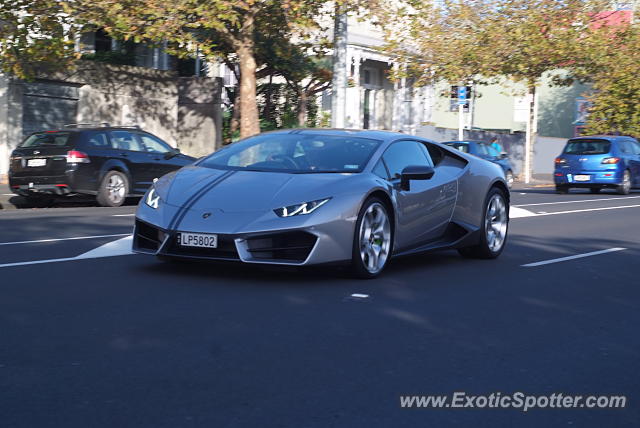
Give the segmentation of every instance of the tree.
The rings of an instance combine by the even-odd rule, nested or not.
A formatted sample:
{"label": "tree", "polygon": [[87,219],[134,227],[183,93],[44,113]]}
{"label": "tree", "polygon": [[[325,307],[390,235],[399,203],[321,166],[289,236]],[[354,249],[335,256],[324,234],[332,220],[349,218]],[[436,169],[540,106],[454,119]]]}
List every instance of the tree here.
{"label": "tree", "polygon": [[0,66],[3,72],[20,78],[31,79],[39,72],[46,71],[51,71],[68,67],[79,56],[74,50],[73,27],[69,18],[64,12],[60,3],[55,0],[0,0]]}
{"label": "tree", "polygon": [[531,176],[533,149],[536,133],[535,114],[536,109],[535,100],[536,88],[544,76],[556,73],[552,81],[559,86],[569,84],[571,79],[561,78],[559,71],[574,66],[572,59],[580,57],[581,39],[601,6],[598,2],[589,2],[581,0],[446,0],[438,7],[430,3],[411,0],[400,11],[401,18],[391,29],[401,28],[400,37],[390,37],[391,45],[403,60],[408,63],[407,71],[418,75],[422,82],[432,82],[442,79],[454,82],[472,80],[479,83],[498,82],[505,79],[522,84],[526,89],[529,105],[525,151],[524,181],[529,183]]}
{"label": "tree", "polygon": [[583,41],[584,51],[584,58],[578,69],[578,74],[581,79],[592,83],[592,87],[588,97],[591,105],[589,109],[587,132],[595,134],[617,133],[636,136],[640,136],[640,81],[637,77],[637,71],[640,67],[640,27],[636,24],[602,27],[593,29]]}
{"label": "tree", "polygon": [[240,137],[244,138],[260,132],[256,96],[256,73],[258,69],[256,58],[256,32],[258,27],[269,28],[264,22],[271,21],[303,33],[318,26],[314,18],[322,13],[323,0],[168,0],[160,2],[156,0],[122,0],[116,3],[111,0],[68,0],[66,4],[68,11],[79,18],[103,27],[111,34],[127,39],[157,43],[167,40],[175,49],[175,53],[193,52],[198,48],[199,52],[211,59],[222,56],[234,55],[238,65],[240,81],[238,94],[240,111]]}

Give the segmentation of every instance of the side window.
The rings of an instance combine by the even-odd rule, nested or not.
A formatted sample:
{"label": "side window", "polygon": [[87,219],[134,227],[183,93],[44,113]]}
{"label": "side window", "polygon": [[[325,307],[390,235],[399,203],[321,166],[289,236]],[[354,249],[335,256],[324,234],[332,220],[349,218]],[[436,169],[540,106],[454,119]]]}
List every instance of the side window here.
{"label": "side window", "polygon": [[636,141],[630,141],[629,144],[631,145],[632,153],[637,154],[635,155],[640,155],[640,143],[639,143]]}
{"label": "side window", "polygon": [[390,179],[389,178],[387,170],[382,160],[379,160],[375,167],[373,168],[372,172],[376,175],[386,180]]}
{"label": "side window", "polygon": [[111,134],[111,144],[114,149],[122,150],[139,151],[143,151],[140,143],[136,137],[130,132],[126,131],[112,131]]}
{"label": "side window", "polygon": [[172,149],[168,144],[162,141],[155,137],[148,134],[138,134],[142,143],[143,149],[144,151],[154,153],[166,153],[171,151]]}
{"label": "side window", "polygon": [[89,134],[87,138],[86,137],[86,142],[87,146],[94,148],[109,148],[111,147],[108,139],[106,133],[99,132],[101,133],[95,133]]}
{"label": "side window", "polygon": [[631,154],[630,146],[626,140],[622,140],[618,141],[618,146],[621,152],[625,154]]}
{"label": "side window", "polygon": [[420,147],[423,145],[415,141],[400,141],[392,144],[383,155],[384,161],[389,171],[390,177],[392,179],[399,179],[404,168],[411,165],[422,165],[431,166],[430,158],[429,160],[423,148]]}
{"label": "side window", "polygon": [[476,146],[477,147],[478,155],[483,156],[489,156],[489,153],[486,145],[477,143]]}

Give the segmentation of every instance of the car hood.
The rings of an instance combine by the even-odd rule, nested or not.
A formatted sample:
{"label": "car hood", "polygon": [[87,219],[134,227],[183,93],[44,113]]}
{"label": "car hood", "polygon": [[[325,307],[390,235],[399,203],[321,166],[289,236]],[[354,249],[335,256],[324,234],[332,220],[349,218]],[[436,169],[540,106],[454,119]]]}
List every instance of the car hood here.
{"label": "car hood", "polygon": [[351,173],[322,173],[302,174],[232,170],[221,170],[195,166],[184,167],[173,175],[159,180],[156,186],[163,200],[173,206],[183,206],[188,205],[189,209],[218,209],[225,212],[261,211],[334,196],[339,192],[344,193],[347,188],[344,183],[355,176]]}

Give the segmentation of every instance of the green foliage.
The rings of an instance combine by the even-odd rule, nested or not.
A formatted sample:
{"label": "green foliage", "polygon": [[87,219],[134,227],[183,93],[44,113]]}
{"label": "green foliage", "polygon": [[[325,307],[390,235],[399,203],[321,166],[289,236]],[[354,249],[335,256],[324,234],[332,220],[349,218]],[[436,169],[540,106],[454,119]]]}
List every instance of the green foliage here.
{"label": "green foliage", "polygon": [[1,0],[0,7],[0,66],[3,72],[25,79],[32,79],[38,72],[47,71],[53,71],[69,67],[78,56],[74,51],[73,27],[68,16],[64,14],[60,2],[56,0]]}

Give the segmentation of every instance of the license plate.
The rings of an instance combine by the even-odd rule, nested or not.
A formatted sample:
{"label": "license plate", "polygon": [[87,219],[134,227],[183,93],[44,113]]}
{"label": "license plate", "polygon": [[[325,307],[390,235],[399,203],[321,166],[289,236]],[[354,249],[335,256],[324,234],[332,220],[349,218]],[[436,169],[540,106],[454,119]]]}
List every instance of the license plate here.
{"label": "license plate", "polygon": [[181,246],[191,247],[212,248],[217,248],[217,235],[213,234],[182,233],[178,233],[178,244]]}
{"label": "license plate", "polygon": [[590,181],[590,175],[575,175],[574,178],[575,181]]}
{"label": "license plate", "polygon": [[35,159],[31,159],[27,160],[27,166],[30,167],[41,167],[46,165],[46,159],[42,158],[37,158]]}

